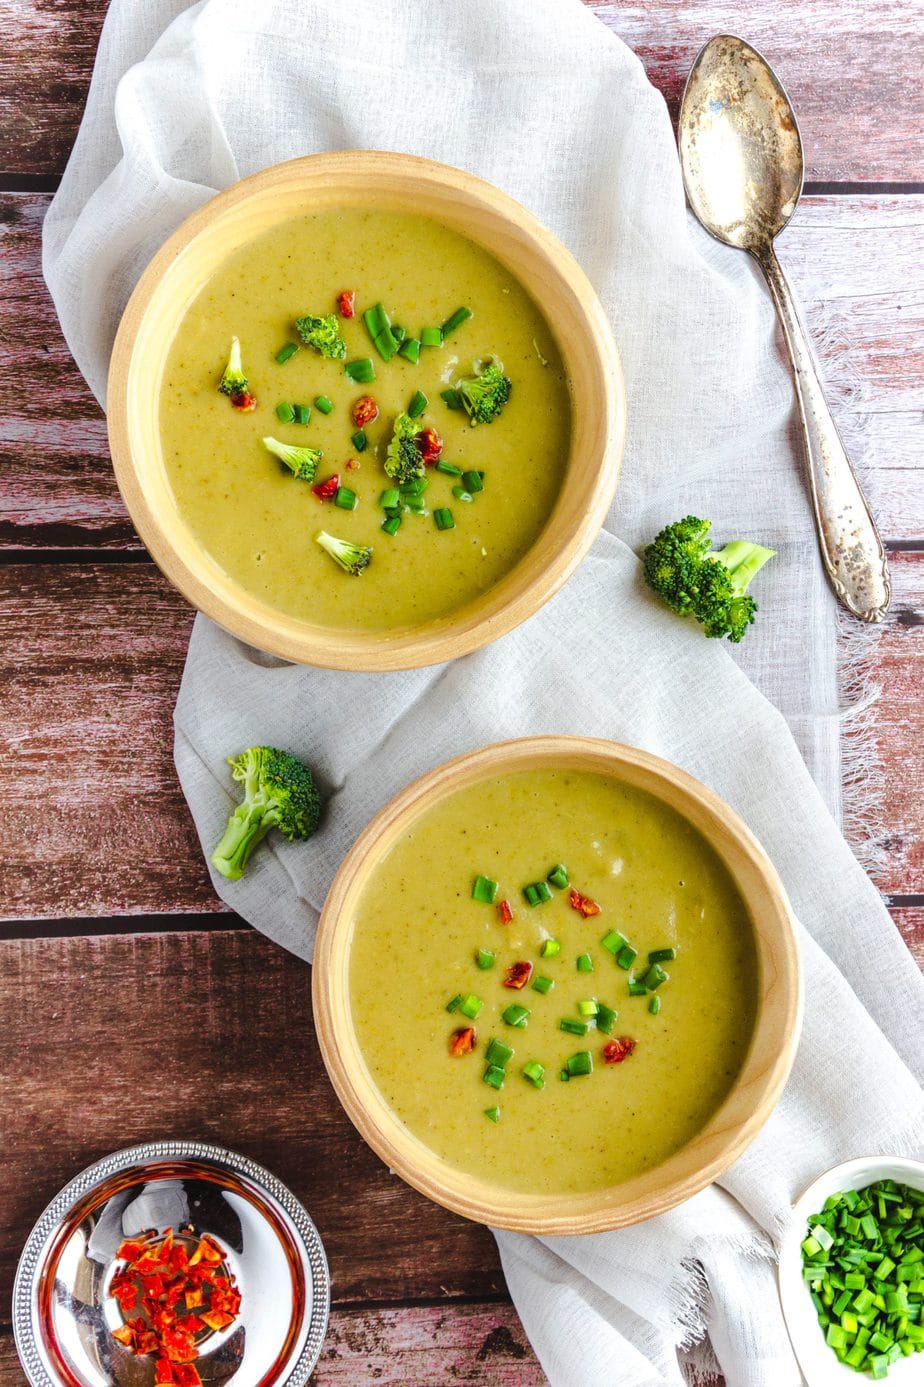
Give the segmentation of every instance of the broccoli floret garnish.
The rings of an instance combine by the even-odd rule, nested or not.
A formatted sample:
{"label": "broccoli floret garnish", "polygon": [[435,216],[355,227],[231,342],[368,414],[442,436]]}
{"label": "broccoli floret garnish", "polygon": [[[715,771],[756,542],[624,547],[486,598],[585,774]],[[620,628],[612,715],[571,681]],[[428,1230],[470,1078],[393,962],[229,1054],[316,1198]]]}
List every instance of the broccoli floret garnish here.
{"label": "broccoli floret garnish", "polygon": [[498,416],[509,399],[512,388],[511,382],[503,373],[503,362],[493,356],[485,361],[473,362],[473,376],[456,382],[455,388],[473,425],[492,422]]}
{"label": "broccoli floret garnish", "polygon": [[244,785],[245,798],[232,813],[225,831],[211,858],[213,866],[226,877],[234,881],[242,877],[253,850],[272,828],[277,828],[289,841],[308,838],[316,831],[320,817],[320,797],[310,769],[289,752],[266,746],[251,748],[228,760],[233,778]]}
{"label": "broccoli floret garnish", "polygon": [[726,636],[734,643],[740,642],[757,611],[757,604],[745,591],[760,568],[777,552],[750,541],[732,541],[719,550],[712,550],[709,535],[711,522],[689,516],[664,528],[644,550],[644,569],[647,583],[680,615],[692,615],[703,625],[706,636],[719,638]]}
{"label": "broccoli floret garnish", "polygon": [[228,396],[240,395],[246,392],[249,383],[242,367],[242,360],[239,340],[235,335],[231,340],[231,344],[228,361],[220,380],[218,388],[221,393]]}
{"label": "broccoli floret garnish", "polygon": [[418,424],[404,411],[396,416],[392,438],[387,448],[384,466],[386,473],[401,486],[425,474],[425,465],[417,442]]}
{"label": "broccoli floret garnish", "polygon": [[323,455],[321,450],[309,447],[289,445],[281,442],[270,436],[263,437],[264,446],[284,463],[292,472],[296,478],[309,482],[313,481]]}
{"label": "broccoli floret garnish", "polygon": [[345,571],[353,576],[358,576],[369,565],[372,555],[371,547],[361,546],[320,531],[315,537],[317,542]]}
{"label": "broccoli floret garnish", "polygon": [[324,358],[339,360],[345,358],[347,350],[346,342],[340,332],[337,317],[334,313],[323,317],[308,315],[296,319],[295,326],[303,342],[314,349]]}

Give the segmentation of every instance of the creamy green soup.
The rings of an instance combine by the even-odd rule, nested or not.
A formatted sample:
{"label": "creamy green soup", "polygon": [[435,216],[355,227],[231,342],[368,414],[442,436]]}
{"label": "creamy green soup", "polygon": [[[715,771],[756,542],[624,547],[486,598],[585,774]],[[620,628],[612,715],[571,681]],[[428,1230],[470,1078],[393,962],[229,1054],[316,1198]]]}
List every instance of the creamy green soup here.
{"label": "creamy green soup", "polygon": [[[477,598],[507,574],[533,544],[552,510],[567,465],[571,399],[561,359],[539,307],[511,274],[479,246],[430,219],[380,211],[343,210],[306,215],[269,231],[225,261],[189,306],[170,348],[160,386],[160,426],[164,461],[179,510],[208,553],[247,591],[288,615],[337,628],[389,629],[411,626],[449,614]],[[435,428],[444,441],[443,459],[461,470],[484,472],[484,488],[469,503],[452,495],[459,479],[428,468],[424,514],[405,514],[395,536],[383,532],[379,498],[392,484],[382,466],[395,419],[419,389],[429,398],[419,426]],[[372,357],[377,379],[357,386],[344,374],[344,361],[326,360],[304,344],[284,365],[274,359],[286,342],[298,340],[294,318],[336,312],[337,296],[345,288],[355,292],[356,317],[340,322],[349,358]],[[381,361],[364,326],[361,312],[379,302],[411,333],[444,322],[461,305],[474,315],[437,347],[423,348],[417,365],[399,356]],[[439,393],[472,371],[472,361],[497,355],[513,388],[501,417],[473,428],[465,412],[449,410]],[[260,442],[264,435],[324,451],[316,481],[335,473],[359,498],[353,512],[316,499],[308,483],[294,478]],[[258,405],[253,413],[239,413],[217,389],[232,335],[240,338],[243,364]],[[321,530],[374,549],[370,565],[356,577],[343,572],[314,541]],[[353,444],[352,403],[368,393],[381,410],[361,454]],[[278,421],[278,403],[310,405],[313,412],[307,426]],[[454,527],[438,530],[433,512],[451,509]],[[326,416],[313,405],[317,396],[328,396],[335,409]]]}
{"label": "creamy green soup", "polygon": [[[388,854],[356,911],[349,963],[350,1005],[356,1035],[371,1076],[393,1111],[415,1136],[451,1164],[517,1190],[544,1193],[588,1191],[616,1184],[659,1164],[700,1131],[728,1093],[747,1053],[756,1010],[757,960],[747,910],[725,866],[692,825],[652,796],[595,773],[542,769],[508,774],[459,791],[425,816]],[[555,864],[564,863],[571,885],[600,906],[600,914],[585,919],[570,903],[570,888],[551,887],[551,899],[530,908],[521,888],[543,880]],[[582,1021],[578,1003],[597,1000],[619,1013],[610,1036],[591,1026],[583,1037],[561,1031],[561,1018]],[[668,977],[653,991],[630,997],[628,984],[648,973],[648,953],[672,949],[676,957],[661,964]],[[498,1089],[485,1082],[487,1049],[493,1037],[515,1050]],[[628,940],[638,957],[625,969],[603,943],[616,931]],[[511,964],[532,963],[531,982],[521,991],[503,986]],[[636,1042],[622,1063],[605,1063],[603,1047],[619,1036]],[[459,1057],[449,1052],[453,1034],[471,1025],[475,1032],[475,1050]],[[589,1052],[594,1072],[562,1080],[560,1073],[579,1052]],[[495,903],[472,899],[473,880],[480,874],[498,883]],[[445,1008],[456,997],[475,996],[483,1005],[474,1020]],[[513,1003],[529,1010],[526,1027],[510,1026],[501,1015]],[[544,1087],[535,1087],[522,1073],[531,1062],[544,1066]],[[496,956],[492,967],[482,970],[475,961],[480,948]],[[507,899],[514,919],[503,925],[497,904]],[[544,995],[531,985],[538,975],[554,983]],[[542,956],[547,939],[561,944],[557,955]],[[577,958],[589,954],[593,971],[578,971]]]}

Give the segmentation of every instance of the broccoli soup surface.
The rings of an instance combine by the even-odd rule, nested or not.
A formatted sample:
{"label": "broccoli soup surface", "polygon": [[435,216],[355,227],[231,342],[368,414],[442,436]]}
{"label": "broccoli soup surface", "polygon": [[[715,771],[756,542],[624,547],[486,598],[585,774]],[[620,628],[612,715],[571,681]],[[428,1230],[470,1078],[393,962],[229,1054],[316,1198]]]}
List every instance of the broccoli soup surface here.
{"label": "broccoli soup surface", "polygon": [[384,858],[359,901],[353,923],[349,959],[349,1004],[357,1040],[371,1078],[395,1114],[418,1139],[450,1164],[512,1189],[545,1194],[590,1191],[614,1185],[661,1163],[700,1131],[726,1097],[746,1057],[756,1016],[758,964],[750,917],[728,870],[693,825],[654,797],[597,772],[544,769],[509,772],[457,791],[421,817]]}
{"label": "broccoli soup surface", "polygon": [[[485,250],[433,220],[408,214],[347,209],[307,215],[269,230],[226,260],[189,306],[177,329],[160,383],[159,414],[164,463],[180,513],[211,557],[249,593],[288,615],[337,628],[391,629],[416,625],[455,612],[498,583],[527,552],[548,519],[565,475],[570,433],[570,391],[556,343],[538,306],[513,276]],[[459,398],[450,409],[440,393],[485,369],[493,356],[510,384],[509,396],[490,421],[474,423]],[[385,466],[397,419],[413,443],[423,430],[435,431],[442,450],[420,448],[419,474],[398,496]],[[346,354],[328,358],[299,335],[296,319],[333,314]],[[237,337],[253,410],[218,389],[232,337]],[[263,444],[267,436],[286,446],[321,450],[322,457],[295,471]],[[315,541],[320,531],[359,548],[363,558],[350,564]],[[357,424],[352,409],[367,395],[379,410],[376,419]],[[368,326],[363,314],[380,304],[395,333],[381,338],[381,314]],[[375,379],[352,379],[350,362],[371,359]],[[343,317],[339,295],[354,294],[355,317]],[[384,360],[379,348],[384,340],[407,349]]]}

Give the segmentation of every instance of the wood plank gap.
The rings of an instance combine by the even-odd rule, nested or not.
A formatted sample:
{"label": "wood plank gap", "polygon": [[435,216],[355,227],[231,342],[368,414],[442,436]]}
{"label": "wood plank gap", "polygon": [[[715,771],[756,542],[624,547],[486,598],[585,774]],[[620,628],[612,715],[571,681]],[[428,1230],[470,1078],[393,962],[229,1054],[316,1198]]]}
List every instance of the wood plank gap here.
{"label": "wood plank gap", "polygon": [[483,1294],[448,1294],[444,1296],[419,1297],[413,1296],[401,1300],[389,1299],[338,1300],[335,1295],[331,1303],[336,1310],[345,1312],[356,1311],[361,1312],[398,1311],[414,1308],[454,1308],[461,1305],[471,1306],[475,1305],[498,1306],[512,1303],[509,1296],[504,1296],[496,1292]]}
{"label": "wood plank gap", "polygon": [[55,548],[41,549],[0,548],[0,566],[47,564],[61,565],[70,564],[152,564],[149,553],[139,544],[138,548],[124,549],[87,547],[86,549],[59,549]]}
{"label": "wood plank gap", "polygon": [[920,182],[854,181],[805,181],[802,193],[807,196],[892,195],[911,195],[924,193],[924,183]]}
{"label": "wood plank gap", "polygon": [[917,553],[924,552],[924,540],[911,539],[901,540],[894,540],[884,539],[883,542],[886,549],[889,553]]}
{"label": "wood plank gap", "polygon": [[888,894],[884,896],[884,901],[888,909],[915,908],[924,908],[924,894]]}
{"label": "wood plank gap", "polygon": [[26,174],[20,174],[0,171],[0,192],[55,193],[60,185],[61,179],[60,175]]}
{"label": "wood plank gap", "polygon": [[47,939],[91,937],[95,936],[234,931],[250,932],[252,927],[233,912],[225,910],[219,903],[215,913],[174,914],[46,919],[8,920],[0,921],[0,942],[18,942]]}

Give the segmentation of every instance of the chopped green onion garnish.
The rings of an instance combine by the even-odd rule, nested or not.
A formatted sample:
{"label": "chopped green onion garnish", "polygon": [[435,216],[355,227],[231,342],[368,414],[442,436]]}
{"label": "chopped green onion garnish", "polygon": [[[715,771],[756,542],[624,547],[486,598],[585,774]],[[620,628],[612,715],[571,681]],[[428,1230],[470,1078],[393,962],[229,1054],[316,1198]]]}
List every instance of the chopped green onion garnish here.
{"label": "chopped green onion garnish", "polygon": [[459,410],[463,407],[461,398],[456,390],[451,387],[441,392],[441,397],[444,401],[449,409],[454,410]]}
{"label": "chopped green onion garnish", "polygon": [[392,537],[396,534],[402,523],[402,517],[399,515],[391,515],[384,520],[380,528]]}
{"label": "chopped green onion garnish", "polygon": [[603,1003],[598,1003],[598,1009],[596,1017],[596,1026],[598,1030],[606,1034],[610,1034],[613,1026],[618,1018],[618,1013]]}
{"label": "chopped green onion garnish", "polygon": [[464,999],[462,994],[456,994],[446,1005],[446,1011],[452,1013],[459,1009]]}
{"label": "chopped green onion garnish", "polygon": [[473,499],[472,495],[466,491],[462,487],[458,485],[452,488],[452,493],[456,498],[465,503],[471,503]]}
{"label": "chopped green onion garnish", "polygon": [[299,349],[298,344],[290,341],[281,348],[276,354],[275,359],[279,364],[284,364],[294,356]]}
{"label": "chopped green onion garnish", "polygon": [[559,1020],[559,1029],[570,1034],[582,1036],[586,1034],[588,1029],[588,1024],[583,1021],[579,1021],[566,1017]]}
{"label": "chopped green onion garnish", "polygon": [[570,1080],[570,1074],[566,1068],[562,1068],[559,1072],[559,1076],[560,1080],[566,1082]]}
{"label": "chopped green onion garnish", "polygon": [[435,509],[433,513],[434,521],[438,530],[443,531],[453,529],[455,525],[454,518],[451,509],[443,507]]}
{"label": "chopped green onion garnish", "polygon": [[487,1063],[503,1069],[515,1053],[513,1048],[493,1037],[487,1048],[485,1057]]}
{"label": "chopped green onion garnish", "polygon": [[545,1069],[543,1065],[536,1061],[529,1061],[523,1067],[523,1076],[538,1089],[544,1087],[545,1081],[544,1077]]}
{"label": "chopped green onion garnish", "polygon": [[444,339],[469,319],[473,316],[472,310],[463,306],[456,309],[443,323],[440,330],[442,338]]}
{"label": "chopped green onion garnish", "polygon": [[484,490],[484,473],[479,471],[471,470],[462,472],[462,483],[469,492],[473,494],[480,492]]}
{"label": "chopped green onion garnish", "polygon": [[340,486],[334,496],[334,504],[339,508],[350,511],[355,510],[358,504],[359,499],[357,495],[351,488]]}
{"label": "chopped green onion garnish", "polygon": [[500,1108],[496,1106],[484,1110],[484,1115],[493,1123],[498,1123],[500,1118]]}
{"label": "chopped green onion garnish", "polygon": [[314,402],[315,407],[323,414],[328,415],[333,411],[334,407],[333,402],[326,396],[320,395],[315,397]]}
{"label": "chopped green onion garnish", "polygon": [[408,336],[407,331],[402,325],[391,323],[391,334],[397,344],[402,344]]}
{"label": "chopped green onion garnish", "polygon": [[293,405],[287,402],[280,402],[275,409],[276,417],[282,422],[293,422],[295,418],[295,411]]}
{"label": "chopped green onion garnish", "polygon": [[346,375],[354,382],[358,384],[366,384],[375,380],[375,371],[373,362],[370,357],[353,359],[345,363],[344,370]]}
{"label": "chopped green onion garnish", "polygon": [[529,884],[522,888],[522,893],[527,902],[531,906],[535,906],[548,901],[552,898],[552,892],[545,881],[540,881]]}
{"label": "chopped green onion garnish", "polygon": [[628,992],[630,996],[637,996],[646,995],[648,990],[644,983],[631,979],[628,981]]}
{"label": "chopped green onion garnish", "polygon": [[426,503],[423,497],[418,495],[410,495],[405,498],[405,503],[408,510],[416,514],[427,514]]}
{"label": "chopped green onion garnish", "polygon": [[423,413],[429,403],[428,398],[422,391],[416,390],[407,408],[407,415],[412,418],[417,418]]}
{"label": "chopped green onion garnish", "polygon": [[637,956],[637,951],[630,944],[625,944],[620,950],[616,957],[617,965],[628,972]]}
{"label": "chopped green onion garnish", "polygon": [[659,963],[653,963],[642,978],[641,981],[649,991],[653,991],[669,978],[669,974],[663,969]]}
{"label": "chopped green onion garnish", "polygon": [[568,873],[564,864],[559,863],[552,868],[547,875],[548,882],[559,889],[564,889],[570,885]]}
{"label": "chopped green onion garnish", "polygon": [[299,404],[294,404],[294,422],[300,425],[307,425],[310,421],[312,411],[310,406]]}
{"label": "chopped green onion garnish", "polygon": [[648,952],[648,957],[649,963],[655,963],[674,960],[676,957],[676,950],[672,947],[667,947]]}
{"label": "chopped green onion garnish", "polygon": [[593,971],[593,962],[590,953],[585,953],[578,956],[576,962],[577,971],[582,972],[588,972]]}
{"label": "chopped green onion garnish", "polygon": [[589,1051],[582,1051],[570,1056],[566,1062],[566,1067],[571,1077],[591,1075],[593,1069],[592,1057]]}
{"label": "chopped green onion garnish", "polygon": [[554,981],[550,978],[536,974],[533,978],[530,984],[531,989],[536,991],[543,995],[548,994],[554,986]]}
{"label": "chopped green onion garnish", "polygon": [[621,950],[626,946],[628,942],[622,934],[615,930],[611,930],[602,938],[601,942],[602,946],[614,956],[618,956]]}
{"label": "chopped green onion garnish", "polygon": [[462,477],[461,469],[441,459],[435,465],[435,470],[449,476],[458,477]]}
{"label": "chopped green onion garnish", "polygon": [[473,994],[468,994],[462,1001],[458,1009],[466,1016],[470,1019],[476,1019],[484,1005],[483,1001]]}
{"label": "chopped green onion garnish", "polygon": [[388,488],[381,493],[379,500],[379,505],[381,509],[386,510],[394,509],[400,506],[401,500],[399,492],[397,488]]}
{"label": "chopped green onion garnish", "polygon": [[530,1010],[519,1004],[512,1004],[505,1009],[502,1013],[502,1019],[509,1025],[513,1027],[524,1028],[527,1024],[530,1014]]}
{"label": "chopped green onion garnish", "polygon": [[561,945],[559,941],[550,938],[543,941],[540,950],[541,956],[548,958],[557,956],[561,950]]}
{"label": "chopped green onion garnish", "polygon": [[661,1005],[661,1000],[659,996],[655,995],[649,999],[648,1009],[651,1014],[656,1015],[659,1013]]}
{"label": "chopped green onion garnish", "polygon": [[474,880],[472,890],[472,898],[482,903],[491,904],[495,901],[499,883],[479,873]]}
{"label": "chopped green onion garnish", "polygon": [[599,1009],[599,1004],[595,998],[579,1000],[577,1009],[583,1018],[595,1017]]}
{"label": "chopped green onion garnish", "polygon": [[368,441],[366,433],[361,428],[351,435],[351,441],[356,451],[362,453],[368,447]]}
{"label": "chopped green onion garnish", "polygon": [[493,1065],[488,1065],[483,1074],[483,1081],[498,1090],[502,1088],[506,1075],[504,1069]]}
{"label": "chopped green onion garnish", "polygon": [[399,354],[406,359],[415,364],[419,362],[421,343],[419,339],[413,338],[407,338],[403,342],[399,349]]}
{"label": "chopped green onion garnish", "polygon": [[422,347],[438,347],[442,345],[442,332],[440,328],[426,327],[420,331],[420,342]]}
{"label": "chopped green onion garnish", "polygon": [[476,955],[476,962],[479,969],[486,970],[492,968],[495,962],[495,954],[490,950],[483,948],[479,948]]}
{"label": "chopped green onion garnish", "polygon": [[406,498],[407,496],[419,495],[426,491],[428,486],[428,480],[424,476],[412,478],[406,482],[400,484],[399,489],[401,496]]}

